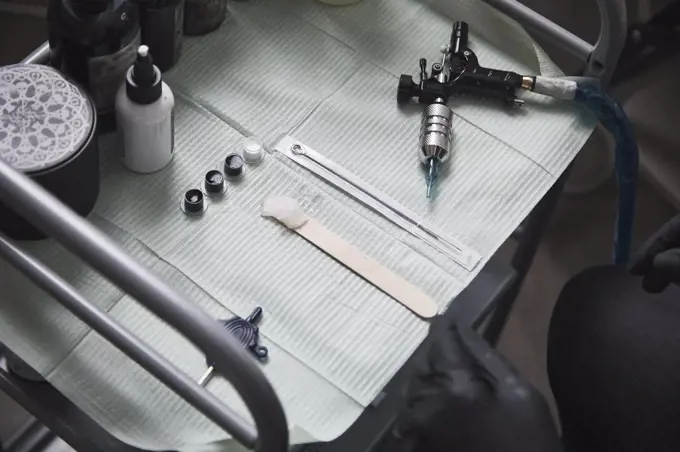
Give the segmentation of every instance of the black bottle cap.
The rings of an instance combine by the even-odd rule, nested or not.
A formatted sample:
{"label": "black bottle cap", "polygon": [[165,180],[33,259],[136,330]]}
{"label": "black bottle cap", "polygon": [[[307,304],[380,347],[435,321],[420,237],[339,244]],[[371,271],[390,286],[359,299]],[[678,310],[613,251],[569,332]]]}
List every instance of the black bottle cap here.
{"label": "black bottle cap", "polygon": [[150,104],[155,102],[162,96],[162,79],[160,70],[153,65],[153,61],[147,46],[143,45],[138,48],[137,57],[132,67],[127,71],[126,82],[126,90],[128,98],[132,101],[139,104]]}
{"label": "black bottle cap", "polygon": [[244,172],[244,161],[240,154],[237,153],[233,153],[228,155],[225,159],[225,163],[224,167],[226,176],[231,179],[236,179],[242,177]]}
{"label": "black bottle cap", "polygon": [[204,183],[205,192],[210,195],[218,195],[223,194],[226,190],[226,185],[225,181],[224,176],[220,171],[216,170],[212,170],[206,173]]}
{"label": "black bottle cap", "polygon": [[191,189],[186,192],[184,198],[183,203],[184,211],[189,214],[198,214],[204,211],[205,202],[203,194],[201,190],[195,189]]}

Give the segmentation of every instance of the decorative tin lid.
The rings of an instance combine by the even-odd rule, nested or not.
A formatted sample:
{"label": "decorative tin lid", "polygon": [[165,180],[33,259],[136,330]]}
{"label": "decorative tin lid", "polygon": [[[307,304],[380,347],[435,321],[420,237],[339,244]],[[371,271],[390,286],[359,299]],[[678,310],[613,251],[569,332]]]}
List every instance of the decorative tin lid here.
{"label": "decorative tin lid", "polygon": [[67,160],[79,151],[88,138],[95,121],[93,108],[90,100],[79,87],[68,81],[56,70],[47,66],[28,64],[18,64],[0,67],[0,157],[15,168],[24,172],[31,172],[49,169]]}

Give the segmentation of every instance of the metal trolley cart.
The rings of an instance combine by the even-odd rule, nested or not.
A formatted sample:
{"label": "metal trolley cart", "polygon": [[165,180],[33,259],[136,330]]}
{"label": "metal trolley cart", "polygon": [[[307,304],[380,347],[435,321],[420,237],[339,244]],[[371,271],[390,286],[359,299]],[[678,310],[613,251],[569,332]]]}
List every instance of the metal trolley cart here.
{"label": "metal trolley cart", "polygon": [[[0,235],[0,256],[61,303],[65,307],[247,448],[263,452],[289,451],[288,429],[282,406],[263,373],[246,353],[230,338],[226,337],[218,324],[152,273],[129,256],[110,239],[87,221],[81,218],[36,184],[0,160],[0,199],[58,241],[69,250],[131,295],[214,359],[217,370],[232,383],[245,402],[254,420],[254,425],[245,420],[84,298],[56,274],[4,237]],[[564,185],[566,172],[538,204],[515,234],[517,248],[509,264],[492,259],[445,314],[480,329],[488,340],[495,343],[530,267],[543,233]],[[533,33],[562,47],[585,63],[585,75],[599,77],[606,83],[611,77],[626,40],[626,12],[623,0],[598,0],[601,23],[600,36],[596,44],[588,43],[515,0],[484,0],[489,4],[517,21]],[[135,449],[122,443],[111,436],[47,383],[32,383],[11,375],[0,360],[0,388],[32,414],[43,425],[79,450],[131,451]],[[299,450],[354,451],[373,449],[392,421],[400,403],[400,390],[408,375],[408,363],[384,389],[383,394],[342,437],[331,443],[301,446]],[[29,63],[43,63],[49,58],[49,47],[46,42],[23,61]],[[34,441],[36,433],[45,432],[44,426],[30,430]]]}

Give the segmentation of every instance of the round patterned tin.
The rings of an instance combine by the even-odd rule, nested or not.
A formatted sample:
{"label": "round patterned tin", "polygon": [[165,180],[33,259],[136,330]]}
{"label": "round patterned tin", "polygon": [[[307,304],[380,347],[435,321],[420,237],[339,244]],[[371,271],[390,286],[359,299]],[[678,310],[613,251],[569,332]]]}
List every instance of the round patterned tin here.
{"label": "round patterned tin", "polygon": [[[99,191],[98,156],[96,134],[96,112],[89,96],[77,86],[66,79],[56,70],[48,66],[19,64],[0,67],[0,157],[14,168],[28,175],[83,216],[92,209]],[[0,203],[0,229],[15,239],[32,239],[43,238],[42,234]]]}
{"label": "round patterned tin", "polygon": [[78,87],[68,81],[54,69],[45,66],[33,65],[13,65],[0,68],[0,157],[15,168],[29,173],[58,165],[72,157],[88,139],[91,132],[94,116],[92,105],[89,100]]}

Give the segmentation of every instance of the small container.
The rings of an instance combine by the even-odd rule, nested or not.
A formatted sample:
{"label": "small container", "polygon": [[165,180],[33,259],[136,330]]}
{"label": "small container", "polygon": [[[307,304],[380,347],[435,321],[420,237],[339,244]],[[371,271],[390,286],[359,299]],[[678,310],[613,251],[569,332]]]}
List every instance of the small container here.
{"label": "small container", "polygon": [[207,195],[211,197],[219,197],[225,194],[226,190],[226,184],[224,175],[220,171],[216,170],[209,170],[206,174],[204,178],[203,185],[203,192]]}
{"label": "small container", "polygon": [[207,209],[207,204],[204,195],[202,191],[198,189],[189,189],[184,195],[181,204],[181,210],[186,214],[190,216],[199,216],[203,214]]}
{"label": "small container", "polygon": [[139,46],[137,59],[127,73],[126,82],[119,90],[116,100],[116,111],[118,142],[123,164],[136,173],[152,173],[160,170],[170,163],[174,154],[174,121],[173,117],[174,97],[168,85],[163,82],[160,70],[154,65],[147,46]]}
{"label": "small container", "polygon": [[[0,157],[15,169],[24,173],[82,216],[89,215],[99,195],[99,159],[96,132],[97,120],[96,109],[91,99],[83,90],[66,79],[55,69],[42,65],[20,64],[0,67]],[[47,236],[6,206],[0,203],[0,230],[15,240],[38,240]]]}
{"label": "small container", "polygon": [[243,158],[240,154],[236,153],[232,153],[226,156],[224,164],[224,171],[225,175],[228,180],[235,181],[241,179],[244,175],[245,171]]}
{"label": "small container", "polygon": [[242,148],[243,158],[246,164],[253,166],[259,165],[262,161],[264,157],[264,146],[262,142],[259,138],[255,137],[249,137],[244,140],[242,144]]}
{"label": "small container", "polygon": [[206,34],[218,28],[225,19],[227,10],[227,0],[186,0],[185,12],[184,31],[186,35],[201,35]]}

